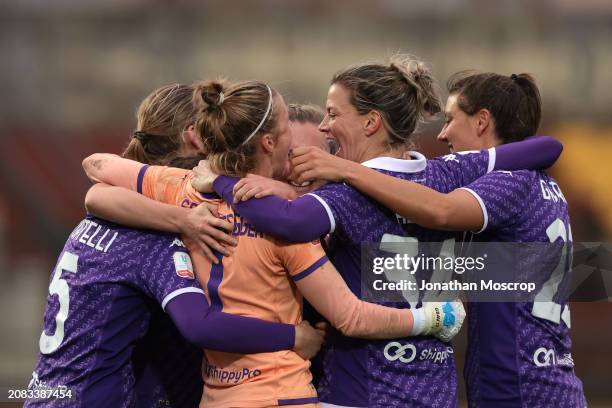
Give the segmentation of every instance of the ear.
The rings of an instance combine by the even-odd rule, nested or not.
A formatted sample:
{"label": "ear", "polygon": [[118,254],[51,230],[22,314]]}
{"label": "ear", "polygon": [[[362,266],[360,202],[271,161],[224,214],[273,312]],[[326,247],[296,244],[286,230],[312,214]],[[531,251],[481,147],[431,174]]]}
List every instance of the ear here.
{"label": "ear", "polygon": [[271,154],[274,150],[276,144],[274,139],[273,137],[270,133],[266,133],[261,136],[260,141],[260,145],[264,153]]}
{"label": "ear", "polygon": [[194,149],[200,152],[203,148],[203,142],[199,135],[197,135],[192,124],[183,132],[182,136],[187,144]]}
{"label": "ear", "polygon": [[478,136],[482,136],[489,128],[491,125],[492,117],[489,109],[481,109],[474,115],[476,120],[476,128]]}
{"label": "ear", "polygon": [[365,115],[364,129],[367,137],[371,136],[379,130],[382,125],[382,116],[378,111],[372,110]]}

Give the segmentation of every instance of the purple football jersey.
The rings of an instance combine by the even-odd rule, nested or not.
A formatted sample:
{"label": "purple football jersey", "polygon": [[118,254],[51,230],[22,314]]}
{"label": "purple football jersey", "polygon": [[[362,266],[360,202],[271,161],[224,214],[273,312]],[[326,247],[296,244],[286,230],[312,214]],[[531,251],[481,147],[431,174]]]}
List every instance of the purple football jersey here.
{"label": "purple football jersey", "polygon": [[202,361],[204,354],[202,349],[188,342],[179,331],[170,317],[155,304],[152,304],[153,312],[149,328],[145,336],[136,344],[132,358],[135,378],[136,407],[143,408],[171,408],[194,407],[199,405],[204,385],[201,373]]}
{"label": "purple football jersey", "polygon": [[[452,346],[433,337],[409,337],[395,340],[373,341],[345,337],[340,332],[334,332],[326,347],[323,363],[324,374],[318,389],[320,400],[336,405],[366,407],[456,407],[458,403],[456,370]],[[404,219],[348,185],[336,183],[324,186],[312,193],[327,210],[332,228],[328,255],[352,291],[359,297],[361,292],[361,242],[379,243],[391,235],[416,238],[420,242],[437,242],[461,238],[459,233],[426,229]],[[412,152],[413,160],[401,160],[389,158],[377,158],[362,164],[394,177],[417,182],[442,192],[449,192],[463,185],[467,185],[492,169],[489,158],[491,152],[483,151],[448,155],[428,161],[420,154]],[[384,303],[390,306],[407,307],[407,303]],[[421,307],[418,302],[412,306]]]}
{"label": "purple football jersey", "polygon": [[40,353],[30,386],[34,389],[48,389],[63,388],[70,391],[72,398],[28,400],[25,406],[81,407],[136,407],[135,376],[132,358],[135,343],[143,337],[149,326],[152,311],[161,304],[163,309],[171,299],[185,292],[203,293],[194,277],[190,258],[181,241],[175,235],[129,229],[92,217],[86,217],[72,233],[65,245],[52,275],[44,318],[44,328],[40,340]]}
{"label": "purple football jersey", "polygon": [[[581,382],[575,374],[569,333],[570,317],[567,293],[561,289],[570,282],[569,270],[571,265],[571,231],[566,200],[556,182],[543,172],[522,170],[513,172],[495,171],[477,180],[465,188],[476,197],[484,213],[484,227],[474,236],[474,240],[485,242],[534,242],[551,243],[548,255],[556,257],[555,262],[531,262],[523,260],[518,270],[536,271],[538,284],[535,302],[489,303],[472,303],[467,306],[468,330],[468,352],[464,371],[470,407],[585,407],[586,403]],[[541,289],[556,281],[555,291]],[[555,276],[553,269],[563,276]]]}

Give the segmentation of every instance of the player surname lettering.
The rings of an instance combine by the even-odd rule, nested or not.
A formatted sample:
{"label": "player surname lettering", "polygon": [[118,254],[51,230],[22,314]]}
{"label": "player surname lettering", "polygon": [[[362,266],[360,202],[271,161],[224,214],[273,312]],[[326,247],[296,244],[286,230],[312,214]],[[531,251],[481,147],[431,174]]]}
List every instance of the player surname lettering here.
{"label": "player surname lettering", "polygon": [[109,228],[103,227],[95,222],[90,220],[83,220],[70,236],[70,238],[95,249],[102,252],[107,252],[118,236],[118,232],[112,232]]}

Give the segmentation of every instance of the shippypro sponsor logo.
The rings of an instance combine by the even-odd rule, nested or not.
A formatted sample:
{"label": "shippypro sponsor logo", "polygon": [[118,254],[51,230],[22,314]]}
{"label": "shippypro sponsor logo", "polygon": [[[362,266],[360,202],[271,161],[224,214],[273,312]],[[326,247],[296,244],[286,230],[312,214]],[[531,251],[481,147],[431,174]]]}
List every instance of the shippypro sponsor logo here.
{"label": "shippypro sponsor logo", "polygon": [[238,383],[251,378],[258,377],[262,372],[258,369],[252,369],[244,368],[241,370],[227,370],[217,367],[213,365],[207,365],[204,370],[205,376],[210,379],[215,379],[222,383],[229,383],[238,384]]}
{"label": "shippypro sponsor logo", "polygon": [[419,352],[414,344],[408,343],[403,345],[399,342],[395,341],[387,344],[382,352],[388,361],[399,361],[406,364],[412,363],[414,361],[423,361],[430,360],[439,364],[444,363],[453,352],[452,347],[440,348],[424,348]]}
{"label": "shippypro sponsor logo", "polygon": [[574,367],[573,359],[571,353],[566,353],[559,357],[554,349],[548,349],[544,347],[540,347],[534,352],[533,357],[533,363],[538,367],[562,366],[569,367]]}

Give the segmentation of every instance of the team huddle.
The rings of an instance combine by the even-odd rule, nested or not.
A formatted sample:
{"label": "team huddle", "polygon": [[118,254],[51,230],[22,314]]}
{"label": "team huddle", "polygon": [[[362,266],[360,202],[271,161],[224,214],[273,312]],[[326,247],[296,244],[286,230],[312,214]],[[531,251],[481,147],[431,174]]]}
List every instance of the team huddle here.
{"label": "team huddle", "polygon": [[[571,233],[567,203],[553,179],[542,171],[555,163],[563,147],[553,138],[536,135],[541,119],[540,94],[530,74],[503,75],[465,71],[450,77],[445,107],[437,93],[436,82],[423,62],[400,54],[385,64],[362,64],[342,70],[332,78],[324,111],[313,105],[287,105],[277,90],[260,81],[207,80],[191,85],[168,85],[155,90],[141,103],[137,115],[137,128],[122,156],[100,153],[85,158],[83,168],[94,184],[85,198],[88,215],[69,236],[52,275],[40,344],[40,353],[29,389],[70,391],[70,397],[53,393],[29,399],[24,406],[91,407],[458,407],[458,384],[452,341],[467,317],[468,347],[464,372],[469,407],[586,407],[586,400],[571,358],[569,299],[544,292],[532,302],[467,302],[465,308],[460,300],[432,302],[415,299],[377,304],[361,301],[362,243],[439,243],[441,250],[457,242],[546,242],[560,244],[559,257],[571,257]],[[450,155],[430,159],[411,149],[418,124],[443,110],[447,119],[437,139],[449,145]],[[563,282],[569,280],[569,265],[561,261]],[[559,357],[541,359],[542,350]]]}

